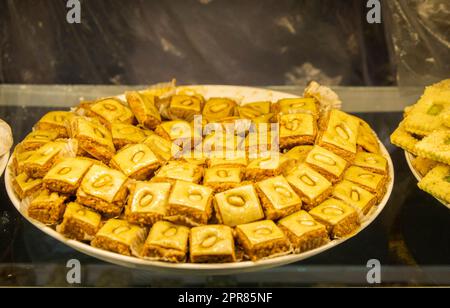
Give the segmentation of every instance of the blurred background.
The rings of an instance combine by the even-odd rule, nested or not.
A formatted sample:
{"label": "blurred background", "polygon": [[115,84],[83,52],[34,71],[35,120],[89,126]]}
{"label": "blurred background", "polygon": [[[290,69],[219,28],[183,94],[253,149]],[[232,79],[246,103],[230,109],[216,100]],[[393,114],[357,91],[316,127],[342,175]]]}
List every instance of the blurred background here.
{"label": "blurred background", "polygon": [[184,84],[205,83],[259,85],[303,85],[313,78],[327,85],[360,86],[413,85],[427,84],[446,77],[450,71],[450,2],[446,0],[401,0],[381,1],[382,16],[379,24],[367,22],[367,0],[308,0],[139,0],[129,1],[117,0],[95,1],[81,0],[81,24],[69,24],[66,19],[68,9],[66,0],[0,0],[0,83],[51,84],[150,84],[175,78]]}

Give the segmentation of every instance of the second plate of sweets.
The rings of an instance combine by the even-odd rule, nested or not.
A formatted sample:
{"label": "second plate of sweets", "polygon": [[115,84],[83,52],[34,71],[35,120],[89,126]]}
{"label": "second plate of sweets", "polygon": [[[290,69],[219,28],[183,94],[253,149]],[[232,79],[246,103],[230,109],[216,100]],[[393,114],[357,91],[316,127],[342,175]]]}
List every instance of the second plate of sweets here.
{"label": "second plate of sweets", "polygon": [[441,203],[450,208],[450,79],[448,79],[427,87],[417,103],[406,108],[404,114],[404,118],[397,128],[391,136],[391,142],[405,150],[406,159],[413,173],[418,181],[418,187],[438,199]]}
{"label": "second plate of sweets", "polygon": [[309,83],[302,98],[285,93],[255,88],[217,85],[177,86],[173,82],[154,86],[142,91],[129,91],[123,95],[84,102],[68,111],[52,111],[42,116],[28,136],[15,147],[5,179],[9,196],[22,215],[45,233],[84,253],[115,264],[148,269],[156,268],[213,273],[239,272],[271,267],[298,261],[329,249],[355,235],[372,222],[385,206],[393,186],[393,167],[388,153],[368,124],[361,119],[340,110],[341,102],[332,90],[315,82]]}

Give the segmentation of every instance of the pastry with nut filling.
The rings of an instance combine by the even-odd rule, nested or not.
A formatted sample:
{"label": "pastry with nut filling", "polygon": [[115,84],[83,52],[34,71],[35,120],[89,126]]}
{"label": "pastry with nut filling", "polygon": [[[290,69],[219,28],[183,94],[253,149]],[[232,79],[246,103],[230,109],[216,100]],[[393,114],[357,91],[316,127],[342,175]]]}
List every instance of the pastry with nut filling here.
{"label": "pastry with nut filling", "polygon": [[316,145],[308,154],[305,160],[305,163],[315,170],[319,172],[331,182],[334,183],[342,179],[344,172],[348,165],[347,161],[334,153],[326,149]]}
{"label": "pastry with nut filling", "polygon": [[264,218],[264,213],[254,186],[250,184],[231,189],[214,195],[214,206],[218,221],[221,223],[232,227],[241,224],[243,224],[259,220]]}
{"label": "pastry with nut filling", "polygon": [[243,176],[243,172],[242,168],[238,167],[224,167],[218,166],[214,167],[205,169],[205,173],[203,181],[203,185],[210,187],[216,192],[220,192],[234,188],[242,184]]}
{"label": "pastry with nut filling", "polygon": [[161,117],[159,112],[155,104],[155,100],[157,100],[157,97],[152,95],[145,95],[136,91],[130,91],[125,93],[126,99],[129,106],[137,120],[141,125],[149,129],[154,130],[161,122]]}
{"label": "pastry with nut filling", "polygon": [[124,255],[129,256],[134,255],[138,256],[141,251],[147,235],[147,229],[130,223],[124,220],[116,219],[110,219],[99,229],[91,243],[92,246]]}
{"label": "pastry with nut filling", "polygon": [[299,253],[314,249],[326,244],[330,241],[326,227],[322,224],[318,222],[310,215],[305,211],[302,210],[283,218],[278,221],[278,227],[285,233],[292,245],[295,253]]}
{"label": "pastry with nut filling", "polygon": [[237,243],[243,248],[246,255],[250,260],[255,261],[261,259],[284,255],[290,253],[292,249],[288,239],[278,226],[271,220],[264,220],[251,223],[238,225],[236,228]]}
{"label": "pastry with nut filling", "polygon": [[67,142],[63,141],[56,141],[47,143],[38,149],[23,162],[23,169],[26,174],[31,177],[36,178],[41,178],[45,176],[56,162],[61,158],[67,153]]}
{"label": "pastry with nut filling", "polygon": [[57,138],[67,138],[68,136],[67,125],[70,120],[74,115],[74,113],[66,111],[51,111],[43,116],[36,124],[35,127],[36,130],[57,132]]}
{"label": "pastry with nut filling", "polygon": [[313,208],[323,201],[331,194],[332,188],[332,183],[329,181],[322,175],[305,164],[301,164],[293,171],[286,176],[287,181],[291,185],[294,190],[301,198],[303,202],[303,207],[305,210],[309,210]]}
{"label": "pastry with nut filling", "polygon": [[170,161],[161,167],[156,173],[152,180],[156,182],[166,182],[173,183],[178,180],[183,181],[199,184],[203,176],[203,169],[201,166],[190,164],[186,162],[180,161]]}
{"label": "pastry with nut filling", "polygon": [[96,120],[84,117],[75,117],[71,120],[70,125],[71,137],[76,139],[78,142],[78,146],[93,157],[107,164],[114,155],[116,151],[113,142],[112,136],[110,131]]}
{"label": "pastry with nut filling", "polygon": [[167,215],[168,200],[172,184],[163,182],[159,183],[143,182],[139,181],[131,185],[130,192],[125,210],[125,218],[132,223],[142,225],[152,225],[158,221],[162,220]]}
{"label": "pastry with nut filling", "polygon": [[190,237],[189,243],[190,251],[190,261],[194,263],[218,263],[235,262],[236,258],[234,241],[233,230],[231,227],[223,225],[208,225],[191,228]]}
{"label": "pastry with nut filling", "polygon": [[308,145],[314,144],[317,132],[317,126],[316,119],[310,114],[297,113],[299,114],[289,114],[281,115],[279,120],[280,126],[279,138],[280,148],[283,149],[288,149],[300,145]]}
{"label": "pastry with nut filling", "polygon": [[29,176],[24,172],[22,172],[14,177],[12,181],[12,186],[15,192],[22,201],[24,198],[32,196],[36,194],[42,187],[42,179],[37,178],[33,178]]}
{"label": "pastry with nut filling", "polygon": [[[126,145],[131,144],[141,143],[147,136],[146,131],[134,125],[121,123],[113,123],[111,126],[111,133],[114,146],[118,150]],[[147,131],[148,132],[152,133],[151,131]]]}
{"label": "pastry with nut filling", "polygon": [[319,132],[317,144],[333,152],[350,162],[353,161],[357,151],[357,139],[360,123],[356,118],[346,113],[336,109],[332,109],[329,113],[324,125]]}
{"label": "pastry with nut filling", "polygon": [[116,217],[121,214],[126,201],[127,193],[128,195],[127,178],[122,172],[100,165],[93,165],[85,175],[76,194],[78,202],[88,207],[92,208],[109,217]]}
{"label": "pastry with nut filling", "polygon": [[113,97],[108,98],[103,98],[96,101],[91,104],[87,111],[86,115],[90,117],[95,117],[104,125],[110,130],[113,123],[118,123],[133,124],[135,118],[133,112],[118,99]]}
{"label": "pastry with nut filling", "polygon": [[99,230],[102,225],[102,219],[101,215],[93,210],[81,205],[81,204],[75,202],[71,202],[67,204],[63,217],[63,222],[57,227],[57,231],[69,238],[81,241],[89,241],[93,239],[95,235]]}
{"label": "pastry with nut filling", "polygon": [[231,99],[225,98],[211,98],[206,101],[203,109],[202,114],[205,119],[209,122],[217,122],[226,118],[234,115],[235,110],[237,103]]}
{"label": "pastry with nut filling", "polygon": [[166,220],[186,225],[198,225],[207,224],[212,214],[212,189],[205,186],[183,181],[176,181],[169,195]]}
{"label": "pastry with nut filling", "polygon": [[110,162],[110,166],[116,169],[121,171],[130,178],[138,180],[145,180],[149,179],[154,172],[161,164],[157,157],[146,144],[131,144],[124,147],[115,154],[112,158]]}
{"label": "pastry with nut filling", "polygon": [[24,140],[19,143],[15,150],[15,153],[21,153],[27,151],[37,150],[44,145],[58,138],[58,131],[39,130],[35,130],[28,134],[24,139]]}
{"label": "pastry with nut filling", "polygon": [[325,225],[326,226],[331,238],[341,238],[349,235],[359,227],[359,220],[357,212],[351,206],[340,200],[333,198],[329,198],[316,207],[312,209],[309,213],[315,220]]}
{"label": "pastry with nut filling", "polygon": [[300,210],[302,203],[301,199],[295,192],[286,179],[282,176],[276,176],[256,183],[256,188],[264,210],[266,219],[276,220]]}
{"label": "pastry with nut filling", "polygon": [[65,202],[68,196],[61,195],[55,192],[53,192],[43,189],[36,198],[33,199],[28,207],[28,215],[32,218],[41,222],[47,225],[53,225],[58,223],[62,219],[64,211],[66,207]]}
{"label": "pastry with nut filling", "polygon": [[176,263],[185,262],[187,258],[188,246],[188,242],[190,231],[188,227],[171,223],[166,221],[158,221],[153,225],[145,242],[141,255],[144,259],[157,260]]}
{"label": "pastry with nut filling", "polygon": [[97,161],[86,158],[80,157],[76,157],[74,158],[66,158],[62,160],[53,166],[45,176],[43,179],[44,187],[52,191],[67,194],[75,194],[80,185],[83,178],[86,173],[89,169]]}

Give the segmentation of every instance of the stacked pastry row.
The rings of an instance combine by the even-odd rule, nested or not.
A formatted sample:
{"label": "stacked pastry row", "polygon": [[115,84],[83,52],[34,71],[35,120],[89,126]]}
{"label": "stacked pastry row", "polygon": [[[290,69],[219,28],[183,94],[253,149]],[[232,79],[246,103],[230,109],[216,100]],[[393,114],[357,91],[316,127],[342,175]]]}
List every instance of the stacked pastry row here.
{"label": "stacked pastry row", "polygon": [[418,183],[419,188],[450,205],[450,79],[447,79],[426,88],[423,94],[417,103],[405,109],[403,120],[391,136],[391,142],[405,150],[415,155],[411,165],[424,177]]}

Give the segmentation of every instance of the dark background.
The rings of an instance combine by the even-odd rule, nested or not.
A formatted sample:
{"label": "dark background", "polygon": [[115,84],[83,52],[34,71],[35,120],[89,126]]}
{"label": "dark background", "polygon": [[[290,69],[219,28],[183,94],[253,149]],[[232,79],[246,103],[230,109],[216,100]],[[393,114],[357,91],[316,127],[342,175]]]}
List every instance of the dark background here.
{"label": "dark background", "polygon": [[81,24],[69,24],[66,20],[67,9],[65,0],[0,0],[1,46],[0,83],[57,83],[122,84],[153,83],[175,77],[184,83],[213,83],[258,85],[303,84],[310,79],[316,79],[328,84],[357,85],[388,85],[394,82],[394,73],[390,64],[383,24],[368,24],[365,19],[367,11],[366,1],[350,0],[345,1],[323,0],[308,1],[296,0],[199,0],[151,1],[137,0],[81,1]]}
{"label": "dark background", "polygon": [[366,20],[367,0],[152,0],[81,0],[81,24],[69,24],[66,20],[66,0],[0,0],[0,83],[69,84],[145,84],[165,81],[175,77],[182,83],[204,83],[262,85],[303,85],[312,78],[328,85],[360,85],[376,86],[401,84],[414,85],[428,84],[448,76],[450,69],[450,2],[446,0],[381,0],[382,24],[369,24]]}

